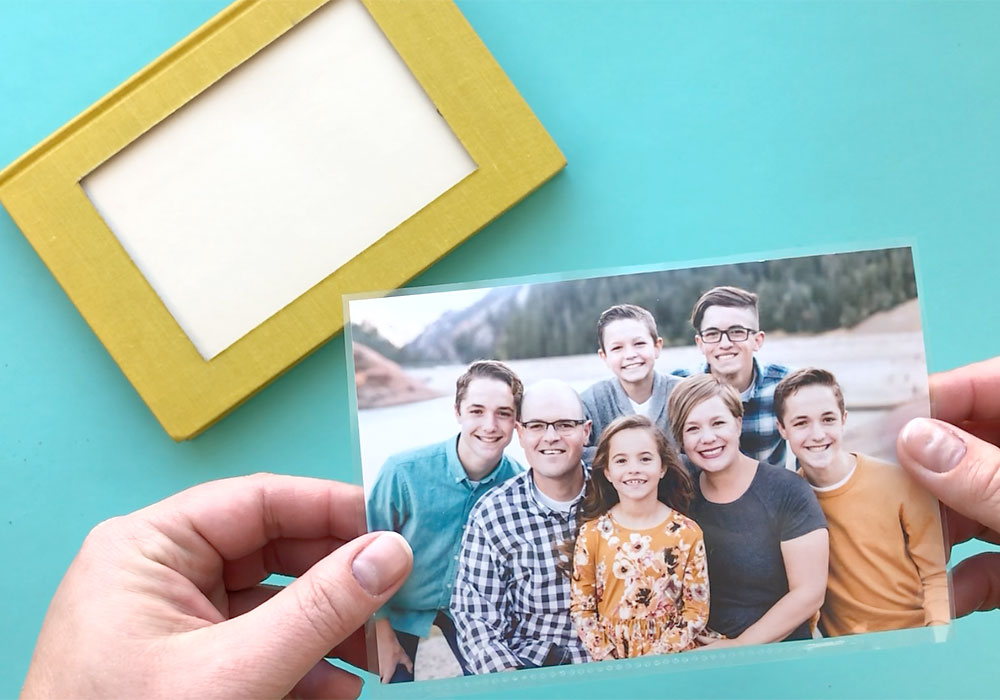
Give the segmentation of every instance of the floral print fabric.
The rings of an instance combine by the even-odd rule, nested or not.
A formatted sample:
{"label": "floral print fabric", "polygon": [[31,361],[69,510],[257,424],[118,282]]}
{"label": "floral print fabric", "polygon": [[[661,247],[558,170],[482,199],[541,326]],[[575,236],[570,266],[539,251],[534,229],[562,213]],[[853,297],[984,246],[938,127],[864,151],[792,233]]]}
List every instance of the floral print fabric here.
{"label": "floral print fabric", "polygon": [[584,645],[594,660],[672,653],[694,648],[696,636],[703,632],[709,616],[709,591],[706,553],[701,528],[692,520],[672,510],[665,521],[649,529],[633,530],[623,527],[608,513],[582,524],[575,546],[571,592],[571,616]]}

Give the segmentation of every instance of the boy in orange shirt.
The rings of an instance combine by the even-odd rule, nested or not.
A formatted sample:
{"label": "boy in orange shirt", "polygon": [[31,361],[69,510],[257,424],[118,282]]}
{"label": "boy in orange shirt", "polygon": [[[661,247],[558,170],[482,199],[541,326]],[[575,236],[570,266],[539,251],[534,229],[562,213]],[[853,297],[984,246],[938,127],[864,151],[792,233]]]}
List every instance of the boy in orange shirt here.
{"label": "boy in orange shirt", "polygon": [[813,489],[826,516],[830,535],[830,567],[827,595],[821,611],[821,629],[828,636],[946,624],[951,617],[939,507],[937,501],[910,480],[900,467],[843,449],[842,438],[846,415],[842,391],[834,376],[826,370],[809,368],[795,371],[780,382],[775,391],[774,408],[780,432],[801,465],[801,471]]}

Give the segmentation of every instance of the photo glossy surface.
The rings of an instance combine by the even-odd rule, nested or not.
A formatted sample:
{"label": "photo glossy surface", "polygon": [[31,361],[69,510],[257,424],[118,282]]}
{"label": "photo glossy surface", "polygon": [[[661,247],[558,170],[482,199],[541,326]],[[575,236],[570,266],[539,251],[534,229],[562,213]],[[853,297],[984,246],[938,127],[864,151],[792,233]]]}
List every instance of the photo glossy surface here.
{"label": "photo glossy surface", "polygon": [[[829,538],[820,499],[795,469],[795,459],[785,447],[770,405],[779,380],[795,368],[820,365],[839,376],[854,421],[830,443],[833,428],[824,423],[822,450],[843,444],[881,461],[894,459],[896,425],[929,412],[927,373],[912,251],[906,246],[726,263],[605,270],[583,277],[555,275],[409,290],[347,301],[360,470],[369,502],[369,519],[383,526],[398,509],[379,486],[436,440],[447,439],[452,388],[469,363],[484,357],[502,361],[526,384],[517,437],[503,453],[530,471],[481,496],[467,517],[470,500],[463,492],[448,510],[466,518],[461,541],[452,541],[454,527],[443,527],[431,543],[414,542],[414,546],[454,547],[455,572],[424,566],[422,575],[453,584],[449,612],[455,621],[458,648],[480,657],[474,674],[536,667],[543,658],[502,625],[529,612],[548,622],[532,639],[562,647],[578,638],[564,635],[571,609],[578,635],[604,672],[618,672],[606,661],[639,655],[617,631],[607,640],[598,632],[650,625],[640,636],[651,641],[644,659],[672,668],[678,652],[685,663],[722,667],[755,652],[767,657],[812,653],[835,643],[870,648],[880,643],[851,622],[837,628],[840,638],[820,637],[827,577],[852,581],[842,552],[856,546],[866,559],[888,564],[910,545],[927,554],[927,581],[934,583],[933,621],[941,621],[946,583],[940,521],[929,521],[919,529],[886,528],[886,542],[865,540],[864,533],[848,528]],[[679,443],[699,478],[689,514],[708,557],[708,588],[714,572],[718,595],[700,641],[676,628],[661,607],[642,595],[649,569],[620,563],[615,546],[639,554],[669,506],[657,491],[663,469],[652,434],[633,428],[612,436],[606,478],[618,495],[612,514],[625,530],[613,534],[599,513],[588,511],[608,549],[606,564],[631,593],[626,608],[603,601],[604,585],[577,591],[574,607],[558,607],[564,583],[550,555],[574,537],[556,527],[581,492],[579,482],[568,478],[593,459],[584,427],[607,434],[610,410],[624,416],[637,410],[622,389],[637,369],[671,387],[669,411],[662,411],[666,390],[649,409],[656,430],[672,435],[671,420],[683,418],[685,386],[700,393],[698,377],[737,362],[750,379],[741,404],[732,408],[721,395],[698,401],[684,417]],[[721,336],[722,357],[706,357],[704,343],[691,343],[689,311],[706,290],[737,280],[758,291],[761,323],[752,309],[710,306],[701,328],[753,330],[743,341]],[[905,566],[897,568],[909,594],[869,597],[883,605],[878,629],[906,632],[898,640],[914,644],[946,638],[948,626],[924,629],[920,585]],[[432,629],[417,644],[415,680],[442,680],[460,675],[444,639]],[[605,326],[604,349],[594,353],[591,334],[606,311],[625,301],[647,311],[665,341],[654,342],[647,324],[629,319]],[[887,489],[885,522],[898,522],[894,508],[923,512],[927,494],[906,495]],[[876,296],[833,284],[816,270],[863,271],[859,288],[880,290]],[[694,541],[658,554],[681,581],[693,572],[678,568]],[[799,391],[785,405],[799,427],[804,408],[815,409],[813,392]],[[805,603],[785,607],[760,632],[749,632],[786,594]],[[538,494],[511,510],[506,499],[529,482]],[[418,509],[428,495],[416,483],[405,488],[407,507]],[[863,591],[879,590],[881,576],[871,573],[855,584]],[[602,578],[588,554],[575,570]],[[406,601],[386,606],[402,625]],[[535,580],[544,581],[547,594],[527,598]],[[582,400],[590,426],[574,426]],[[467,677],[453,687],[472,690],[475,680]],[[413,384],[437,396],[411,396]],[[807,308],[791,307],[785,300],[796,295]],[[498,610],[501,617],[484,623],[480,615]],[[737,382],[739,372],[725,372],[722,381]],[[492,569],[490,563],[510,561],[509,570]],[[583,548],[592,554],[602,546],[596,540]],[[808,594],[791,588],[811,581]],[[569,654],[574,667],[588,657]],[[690,654],[698,643],[716,647]],[[809,449],[821,452],[814,434]],[[373,375],[386,377],[373,389]],[[776,645],[787,635],[796,643]],[[774,342],[762,345],[765,330]]]}

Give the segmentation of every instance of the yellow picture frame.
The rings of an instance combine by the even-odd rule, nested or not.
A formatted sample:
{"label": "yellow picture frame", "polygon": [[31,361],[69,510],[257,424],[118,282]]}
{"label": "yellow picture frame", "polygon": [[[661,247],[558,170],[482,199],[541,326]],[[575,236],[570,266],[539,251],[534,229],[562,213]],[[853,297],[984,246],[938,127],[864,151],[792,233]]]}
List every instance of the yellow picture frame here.
{"label": "yellow picture frame", "polygon": [[0,201],[169,435],[177,441],[194,437],[343,328],[342,294],[392,289],[403,285],[564,167],[563,155],[451,0],[360,0],[477,165],[476,170],[211,360],[204,360],[86,196],[79,182],[103,163],[277,39],[330,0],[238,0],[0,173]]}

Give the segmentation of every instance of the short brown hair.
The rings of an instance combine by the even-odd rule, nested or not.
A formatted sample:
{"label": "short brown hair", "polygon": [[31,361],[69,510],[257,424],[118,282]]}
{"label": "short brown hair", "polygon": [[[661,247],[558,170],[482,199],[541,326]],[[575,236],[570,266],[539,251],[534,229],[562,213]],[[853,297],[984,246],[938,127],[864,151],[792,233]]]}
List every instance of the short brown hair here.
{"label": "short brown hair", "polygon": [[515,415],[519,414],[520,405],[524,389],[522,381],[506,364],[493,360],[481,360],[472,363],[456,382],[455,407],[456,411],[460,411],[460,406],[467,393],[469,385],[473,379],[482,378],[497,380],[505,384],[510,388],[513,395],[515,410]]}
{"label": "short brown hair", "polygon": [[779,382],[775,389],[773,401],[773,411],[777,420],[783,424],[783,416],[787,399],[806,386],[816,385],[828,387],[832,390],[842,416],[845,412],[845,403],[842,390],[834,375],[829,371],[818,368],[805,368],[794,371]]}
{"label": "short brown hair", "polygon": [[741,398],[737,390],[708,372],[689,377],[681,381],[672,391],[668,400],[668,414],[672,433],[677,446],[683,446],[683,427],[693,409],[698,405],[714,397],[720,397],[733,416],[739,418],[743,418],[743,406]]}
{"label": "short brown hair", "polygon": [[604,311],[600,316],[597,324],[598,346],[601,351],[605,350],[603,335],[605,329],[610,323],[620,320],[635,320],[645,324],[654,342],[659,337],[654,317],[647,309],[631,304],[622,304],[612,306]]}
{"label": "short brown hair", "polygon": [[696,333],[700,333],[702,320],[707,309],[713,306],[719,306],[741,308],[751,308],[756,315],[758,311],[758,296],[754,293],[734,286],[718,286],[703,293],[696,302],[692,311],[691,322]]}

